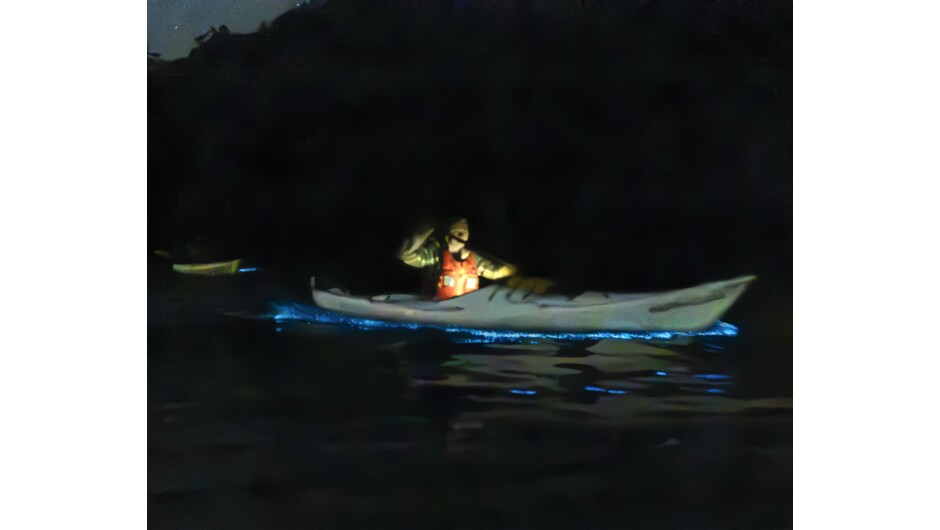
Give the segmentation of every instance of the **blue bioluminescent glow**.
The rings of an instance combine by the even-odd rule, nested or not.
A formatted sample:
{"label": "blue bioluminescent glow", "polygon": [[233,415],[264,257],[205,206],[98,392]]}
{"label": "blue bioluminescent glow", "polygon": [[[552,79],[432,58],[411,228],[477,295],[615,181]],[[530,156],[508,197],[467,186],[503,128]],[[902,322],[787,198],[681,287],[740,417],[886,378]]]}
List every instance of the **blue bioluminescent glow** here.
{"label": "blue bioluminescent glow", "polygon": [[272,318],[278,322],[290,320],[328,324],[339,324],[362,330],[377,329],[407,329],[414,330],[423,328],[440,330],[449,333],[469,335],[479,340],[473,342],[531,342],[535,339],[574,341],[612,339],[631,340],[668,340],[678,337],[709,336],[720,336],[729,337],[738,335],[738,328],[730,323],[720,322],[705,330],[692,332],[676,331],[622,332],[605,331],[591,332],[544,332],[482,329],[453,326],[442,326],[427,324],[385,321],[348,316],[306,304],[292,303],[280,304],[274,303]]}
{"label": "blue bioluminescent glow", "polygon": [[503,338],[468,337],[466,338],[452,338],[452,342],[460,344],[492,344],[496,343],[515,344],[538,344],[538,342],[528,341],[523,339]]}
{"label": "blue bioluminescent glow", "polygon": [[627,391],[619,389],[607,389],[595,386],[588,385],[583,388],[588,391],[595,392],[613,394],[622,395],[627,394]]}
{"label": "blue bioluminescent glow", "polygon": [[722,374],[694,374],[693,377],[709,380],[726,380],[731,379],[731,376]]}
{"label": "blue bioluminescent glow", "polygon": [[240,268],[239,267],[238,272],[242,273],[247,272],[255,272],[259,269],[256,267],[243,267],[245,268]]}
{"label": "blue bioluminescent glow", "polygon": [[666,376],[668,375],[667,372],[661,371],[657,371],[656,374],[658,376]]}
{"label": "blue bioluminescent glow", "polygon": [[535,395],[537,392],[533,390],[512,389],[511,388],[510,393],[516,394],[531,395]]}
{"label": "blue bioluminescent glow", "polygon": [[277,327],[276,326],[275,331],[279,333],[280,332],[281,332],[283,328],[281,327]]}
{"label": "blue bioluminescent glow", "polygon": [[716,388],[711,388],[706,391],[709,393],[724,393],[724,391],[720,389]]}

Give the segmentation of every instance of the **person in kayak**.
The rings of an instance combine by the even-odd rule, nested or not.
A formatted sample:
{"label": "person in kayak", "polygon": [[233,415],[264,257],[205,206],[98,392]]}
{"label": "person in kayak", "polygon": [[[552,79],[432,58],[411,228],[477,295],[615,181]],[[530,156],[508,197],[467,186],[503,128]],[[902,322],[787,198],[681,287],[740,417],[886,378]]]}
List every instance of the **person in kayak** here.
{"label": "person in kayak", "polygon": [[407,265],[418,268],[432,268],[436,282],[435,297],[442,300],[469,293],[479,289],[479,277],[495,280],[511,276],[517,273],[517,268],[513,265],[490,258],[484,257],[466,247],[469,237],[469,226],[466,218],[459,218],[445,225],[447,229],[442,241],[431,236],[435,228],[423,229],[405,241],[398,253],[398,257]]}

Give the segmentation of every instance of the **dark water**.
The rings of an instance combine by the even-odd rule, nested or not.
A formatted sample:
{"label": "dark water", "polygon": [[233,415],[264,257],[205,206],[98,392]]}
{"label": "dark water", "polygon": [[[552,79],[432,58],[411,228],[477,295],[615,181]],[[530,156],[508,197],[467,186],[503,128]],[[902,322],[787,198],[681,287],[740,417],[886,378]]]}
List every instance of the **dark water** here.
{"label": "dark water", "polygon": [[657,341],[623,340],[480,342],[478,338],[434,330],[356,329],[344,325],[272,320],[271,302],[305,302],[296,291],[286,294],[262,274],[200,279],[152,273],[150,282],[149,347],[149,515],[154,528],[787,528],[791,526],[792,434],[789,342],[773,334],[748,304],[727,316],[740,330],[739,336]]}

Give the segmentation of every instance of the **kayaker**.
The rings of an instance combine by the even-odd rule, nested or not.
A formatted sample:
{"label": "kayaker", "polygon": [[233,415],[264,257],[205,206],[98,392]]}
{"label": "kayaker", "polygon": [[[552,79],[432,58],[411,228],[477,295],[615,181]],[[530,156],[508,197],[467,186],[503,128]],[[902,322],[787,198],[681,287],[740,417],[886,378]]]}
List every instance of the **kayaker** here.
{"label": "kayaker", "polygon": [[433,268],[433,277],[436,281],[436,298],[442,300],[469,293],[479,289],[479,277],[495,280],[511,276],[517,273],[517,268],[513,265],[490,258],[484,257],[466,247],[470,235],[468,221],[464,218],[460,218],[446,224],[446,232],[442,240],[432,237],[435,228],[423,229],[405,241],[397,256],[407,265],[418,268]]}

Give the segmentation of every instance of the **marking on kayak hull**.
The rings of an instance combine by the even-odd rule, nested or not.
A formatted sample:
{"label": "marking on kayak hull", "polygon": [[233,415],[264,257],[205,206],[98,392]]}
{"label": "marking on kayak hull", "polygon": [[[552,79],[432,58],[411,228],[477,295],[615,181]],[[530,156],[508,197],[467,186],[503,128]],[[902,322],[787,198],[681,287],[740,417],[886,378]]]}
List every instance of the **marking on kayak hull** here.
{"label": "marking on kayak hull", "polygon": [[648,311],[651,313],[660,313],[682,307],[702,305],[727,298],[724,294],[716,291],[704,296],[696,298],[686,298],[650,307]]}
{"label": "marking on kayak hull", "polygon": [[701,305],[721,300],[727,298],[729,293],[745,286],[750,282],[740,282],[731,285],[727,285],[706,295],[694,298],[684,298],[662,304],[651,306],[648,311],[651,313],[659,313],[682,307]]}

